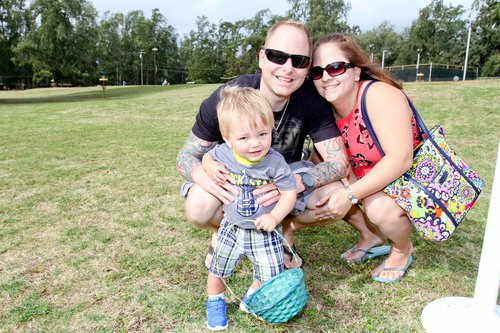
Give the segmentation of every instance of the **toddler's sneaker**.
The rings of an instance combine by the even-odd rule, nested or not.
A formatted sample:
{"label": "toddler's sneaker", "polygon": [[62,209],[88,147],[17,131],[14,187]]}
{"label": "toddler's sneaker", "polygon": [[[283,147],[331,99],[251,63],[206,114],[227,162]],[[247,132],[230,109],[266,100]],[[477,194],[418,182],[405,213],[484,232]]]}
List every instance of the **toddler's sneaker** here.
{"label": "toddler's sneaker", "polygon": [[212,299],[209,299],[206,304],[207,320],[207,328],[213,331],[223,330],[227,328],[228,324],[226,314],[226,304],[224,299],[220,297]]}
{"label": "toddler's sneaker", "polygon": [[244,295],[242,300],[241,301],[239,306],[240,310],[246,313],[250,313],[250,312],[247,307],[248,295],[248,290],[247,290]]}

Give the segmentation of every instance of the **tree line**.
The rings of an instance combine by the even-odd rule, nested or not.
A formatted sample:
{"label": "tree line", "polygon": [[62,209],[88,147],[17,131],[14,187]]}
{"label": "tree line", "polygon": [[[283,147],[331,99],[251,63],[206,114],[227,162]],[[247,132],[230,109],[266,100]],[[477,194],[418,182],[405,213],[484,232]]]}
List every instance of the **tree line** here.
{"label": "tree line", "polygon": [[3,0],[0,4],[0,85],[11,87],[38,87],[49,86],[51,81],[77,86],[95,85],[103,75],[108,79],[108,84],[159,84],[166,81],[173,84],[191,81],[210,83],[220,82],[237,75],[258,71],[258,54],[270,26],[279,20],[292,19],[305,22],[311,33],[313,41],[326,34],[340,32],[354,36],[375,61],[380,62],[383,55],[385,65],[415,64],[418,51],[421,63],[463,65],[469,30],[471,34],[468,65],[479,67],[481,76],[500,76],[500,3],[495,0],[475,0],[470,8],[448,5],[442,0],[434,0],[419,11],[418,18],[401,33],[397,33],[389,21],[385,21],[373,29],[364,32],[357,26],[351,26],[346,22],[352,5],[347,0],[288,0],[290,8],[284,15],[273,15],[268,8],[258,11],[253,17],[233,22],[222,21],[215,23],[205,16],[197,17],[195,28],[181,38],[159,9],[153,9],[149,18],[140,9],[125,13],[105,13],[101,18],[89,0],[33,0],[28,6],[25,0]]}

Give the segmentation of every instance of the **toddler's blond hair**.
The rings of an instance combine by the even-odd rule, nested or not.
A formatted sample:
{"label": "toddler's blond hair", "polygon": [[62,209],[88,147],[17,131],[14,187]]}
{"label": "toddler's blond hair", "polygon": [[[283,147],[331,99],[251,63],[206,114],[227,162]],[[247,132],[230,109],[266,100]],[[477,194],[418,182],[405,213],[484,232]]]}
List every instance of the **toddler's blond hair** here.
{"label": "toddler's blond hair", "polygon": [[[221,90],[219,102],[217,106],[217,114],[220,131],[223,137],[229,137],[231,132],[231,126],[238,123],[245,128],[254,129],[261,124],[272,129],[274,122],[274,116],[270,104],[260,92],[259,90],[249,87],[229,86]],[[243,125],[242,122],[249,122]]]}

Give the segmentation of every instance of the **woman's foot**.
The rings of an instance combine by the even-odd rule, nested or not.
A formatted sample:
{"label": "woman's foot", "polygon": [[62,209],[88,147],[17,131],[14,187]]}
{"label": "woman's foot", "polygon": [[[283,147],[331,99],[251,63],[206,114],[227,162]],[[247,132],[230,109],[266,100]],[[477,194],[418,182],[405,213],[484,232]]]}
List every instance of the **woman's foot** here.
{"label": "woman's foot", "polygon": [[372,278],[373,279],[379,282],[395,282],[401,279],[406,272],[411,263],[412,263],[413,257],[412,258],[413,246],[411,242],[410,243],[406,250],[400,250],[392,246],[390,254],[384,262],[373,270],[371,274]]}
{"label": "woman's foot", "polygon": [[383,245],[379,246],[373,247],[369,249],[361,249],[354,247],[350,249],[347,253],[358,253],[356,252],[362,253],[362,257],[356,258],[350,260],[346,259],[344,254],[340,256],[343,259],[347,262],[350,263],[357,263],[376,258],[376,257],[388,255],[390,252],[391,246],[389,245]]}
{"label": "woman's foot", "polygon": [[347,251],[341,254],[341,258],[349,262],[354,262],[358,261],[363,260],[363,258],[370,249],[376,246],[384,244],[385,240],[373,233],[372,236],[368,238],[361,238],[357,244],[353,247]]}

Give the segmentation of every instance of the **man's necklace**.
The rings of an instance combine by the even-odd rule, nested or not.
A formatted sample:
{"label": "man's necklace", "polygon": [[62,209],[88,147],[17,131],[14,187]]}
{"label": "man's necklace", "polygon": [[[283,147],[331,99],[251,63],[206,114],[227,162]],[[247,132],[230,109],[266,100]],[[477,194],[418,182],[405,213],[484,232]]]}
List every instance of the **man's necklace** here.
{"label": "man's necklace", "polygon": [[277,132],[278,132],[284,118],[286,113],[290,98],[289,98],[286,103],[285,107],[284,108],[283,114],[282,114],[277,126],[272,125],[276,131]]}

